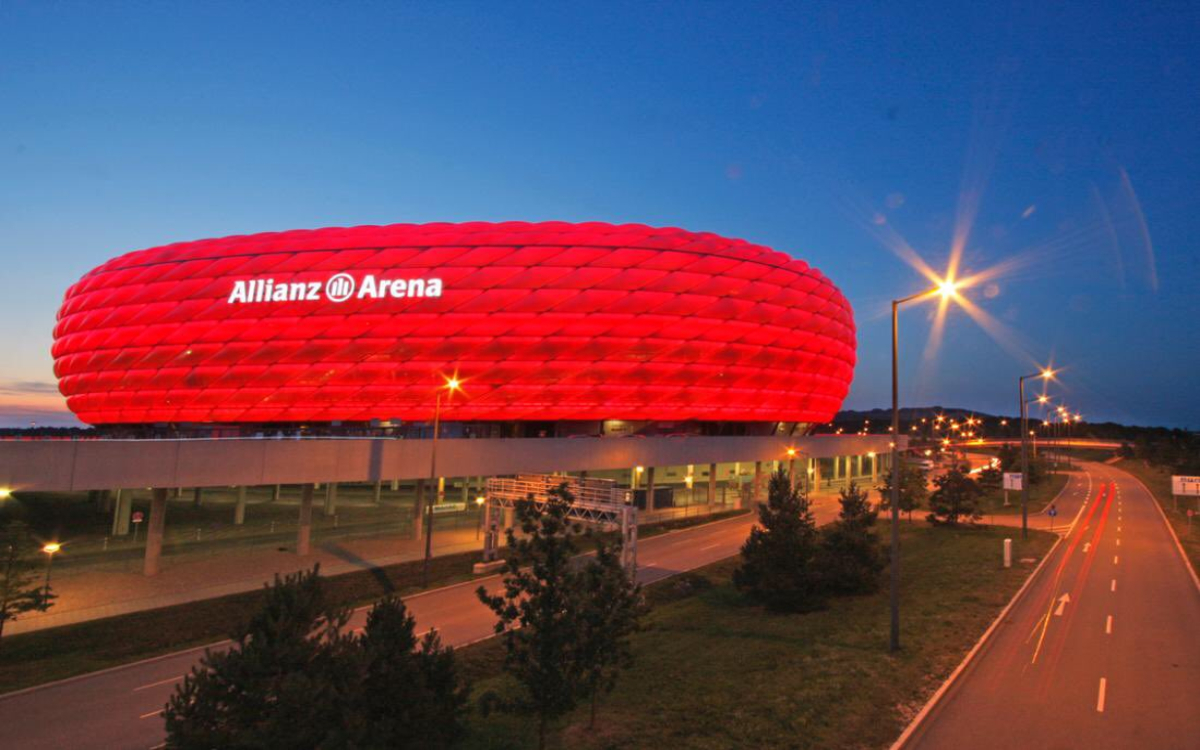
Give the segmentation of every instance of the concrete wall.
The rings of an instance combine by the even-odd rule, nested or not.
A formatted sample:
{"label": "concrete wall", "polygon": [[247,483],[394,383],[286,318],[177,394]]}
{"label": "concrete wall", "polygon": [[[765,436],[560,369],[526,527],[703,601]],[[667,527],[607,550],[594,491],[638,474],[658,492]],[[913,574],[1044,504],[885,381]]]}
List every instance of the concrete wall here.
{"label": "concrete wall", "polygon": [[[0,487],[16,490],[78,491],[110,488],[294,484],[314,482],[358,482],[429,477],[431,440],[365,439],[198,439],[194,440],[158,440],[0,441]],[[889,451],[889,435],[792,437],[757,437],[445,439],[439,441],[437,474],[444,476],[493,476],[525,472],[575,471],[742,461],[786,460],[789,446],[812,458]]]}

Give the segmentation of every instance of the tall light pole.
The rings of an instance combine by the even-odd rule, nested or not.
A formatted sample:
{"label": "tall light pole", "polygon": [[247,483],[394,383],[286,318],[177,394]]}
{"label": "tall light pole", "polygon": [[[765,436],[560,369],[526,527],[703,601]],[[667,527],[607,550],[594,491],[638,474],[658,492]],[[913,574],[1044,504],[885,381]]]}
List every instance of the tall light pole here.
{"label": "tall light pole", "polygon": [[892,392],[891,471],[892,477],[890,499],[891,513],[890,566],[890,601],[891,615],[889,648],[894,652],[900,649],[899,591],[900,587],[899,500],[901,476],[899,455],[898,350],[898,312],[901,305],[908,302],[940,295],[946,300],[956,296],[958,284],[948,279],[920,293],[892,301]]}
{"label": "tall light pole", "polygon": [[[1048,381],[1054,378],[1055,370],[1046,368],[1039,372],[1025,375],[1019,377],[1019,394],[1021,433],[1021,469],[1022,539],[1027,538],[1028,500],[1029,477],[1028,472],[1028,439],[1029,435],[1027,415],[1027,402],[1024,393],[1024,384],[1026,379],[1037,378],[1042,378]],[[1044,394],[1036,399],[1044,404],[1048,399]]]}
{"label": "tall light pole", "polygon": [[49,599],[51,567],[54,554],[61,549],[61,545],[55,541],[44,545],[42,551],[47,554],[47,558],[42,603],[46,605]]}
{"label": "tall light pole", "polygon": [[422,587],[427,588],[429,584],[429,577],[432,553],[433,519],[433,507],[438,497],[437,452],[440,428],[440,413],[442,401],[443,391],[447,392],[447,398],[452,397],[455,392],[461,390],[461,383],[456,374],[446,379],[446,383],[438,389],[436,396],[431,451],[431,461],[430,478],[433,489],[433,500],[426,502],[425,543],[425,549],[422,572]]}

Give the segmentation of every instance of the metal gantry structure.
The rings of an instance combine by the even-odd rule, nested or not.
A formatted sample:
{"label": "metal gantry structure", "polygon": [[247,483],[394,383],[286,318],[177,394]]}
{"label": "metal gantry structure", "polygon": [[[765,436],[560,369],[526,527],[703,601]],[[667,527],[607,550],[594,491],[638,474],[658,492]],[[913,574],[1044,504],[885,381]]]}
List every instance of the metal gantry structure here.
{"label": "metal gantry structure", "polygon": [[523,474],[512,477],[497,477],[487,479],[484,513],[484,526],[486,530],[484,549],[484,562],[491,562],[497,559],[500,529],[495,515],[496,511],[510,511],[518,501],[531,499],[539,508],[547,505],[552,490],[565,486],[574,498],[566,516],[570,519],[598,527],[607,531],[619,531],[621,535],[621,563],[632,577],[636,572],[637,544],[637,508],[632,504],[629,491],[620,489],[614,480],[546,474]]}

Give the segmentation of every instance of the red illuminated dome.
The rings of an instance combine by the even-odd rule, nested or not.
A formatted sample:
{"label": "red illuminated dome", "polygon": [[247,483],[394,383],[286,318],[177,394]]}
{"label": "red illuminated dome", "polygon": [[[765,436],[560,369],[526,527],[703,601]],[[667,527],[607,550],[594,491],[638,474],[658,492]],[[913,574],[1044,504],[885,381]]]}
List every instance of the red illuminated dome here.
{"label": "red illuminated dome", "polygon": [[457,421],[626,419],[821,422],[831,419],[848,391],[855,361],[855,332],[850,306],[835,286],[805,263],[764,247],[707,233],[632,225],[511,222],[373,226],[268,233],[174,244],[125,254],[91,271],[68,290],[57,320],[53,353],[61,390],[76,416],[91,424],[308,422],[430,419],[441,376],[457,371],[465,388],[444,407],[444,418]]}

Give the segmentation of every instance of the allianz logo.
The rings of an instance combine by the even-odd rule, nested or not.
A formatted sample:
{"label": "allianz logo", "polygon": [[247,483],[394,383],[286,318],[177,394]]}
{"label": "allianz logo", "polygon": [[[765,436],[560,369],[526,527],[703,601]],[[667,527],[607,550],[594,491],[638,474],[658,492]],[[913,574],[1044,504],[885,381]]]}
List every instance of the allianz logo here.
{"label": "allianz logo", "polygon": [[317,281],[277,281],[273,278],[242,280],[236,280],[227,300],[229,304],[248,303],[302,301],[326,301],[338,303],[352,299],[364,299],[437,298],[442,296],[443,284],[441,278],[380,279],[369,273],[359,283],[349,273],[338,273],[323,282]]}

